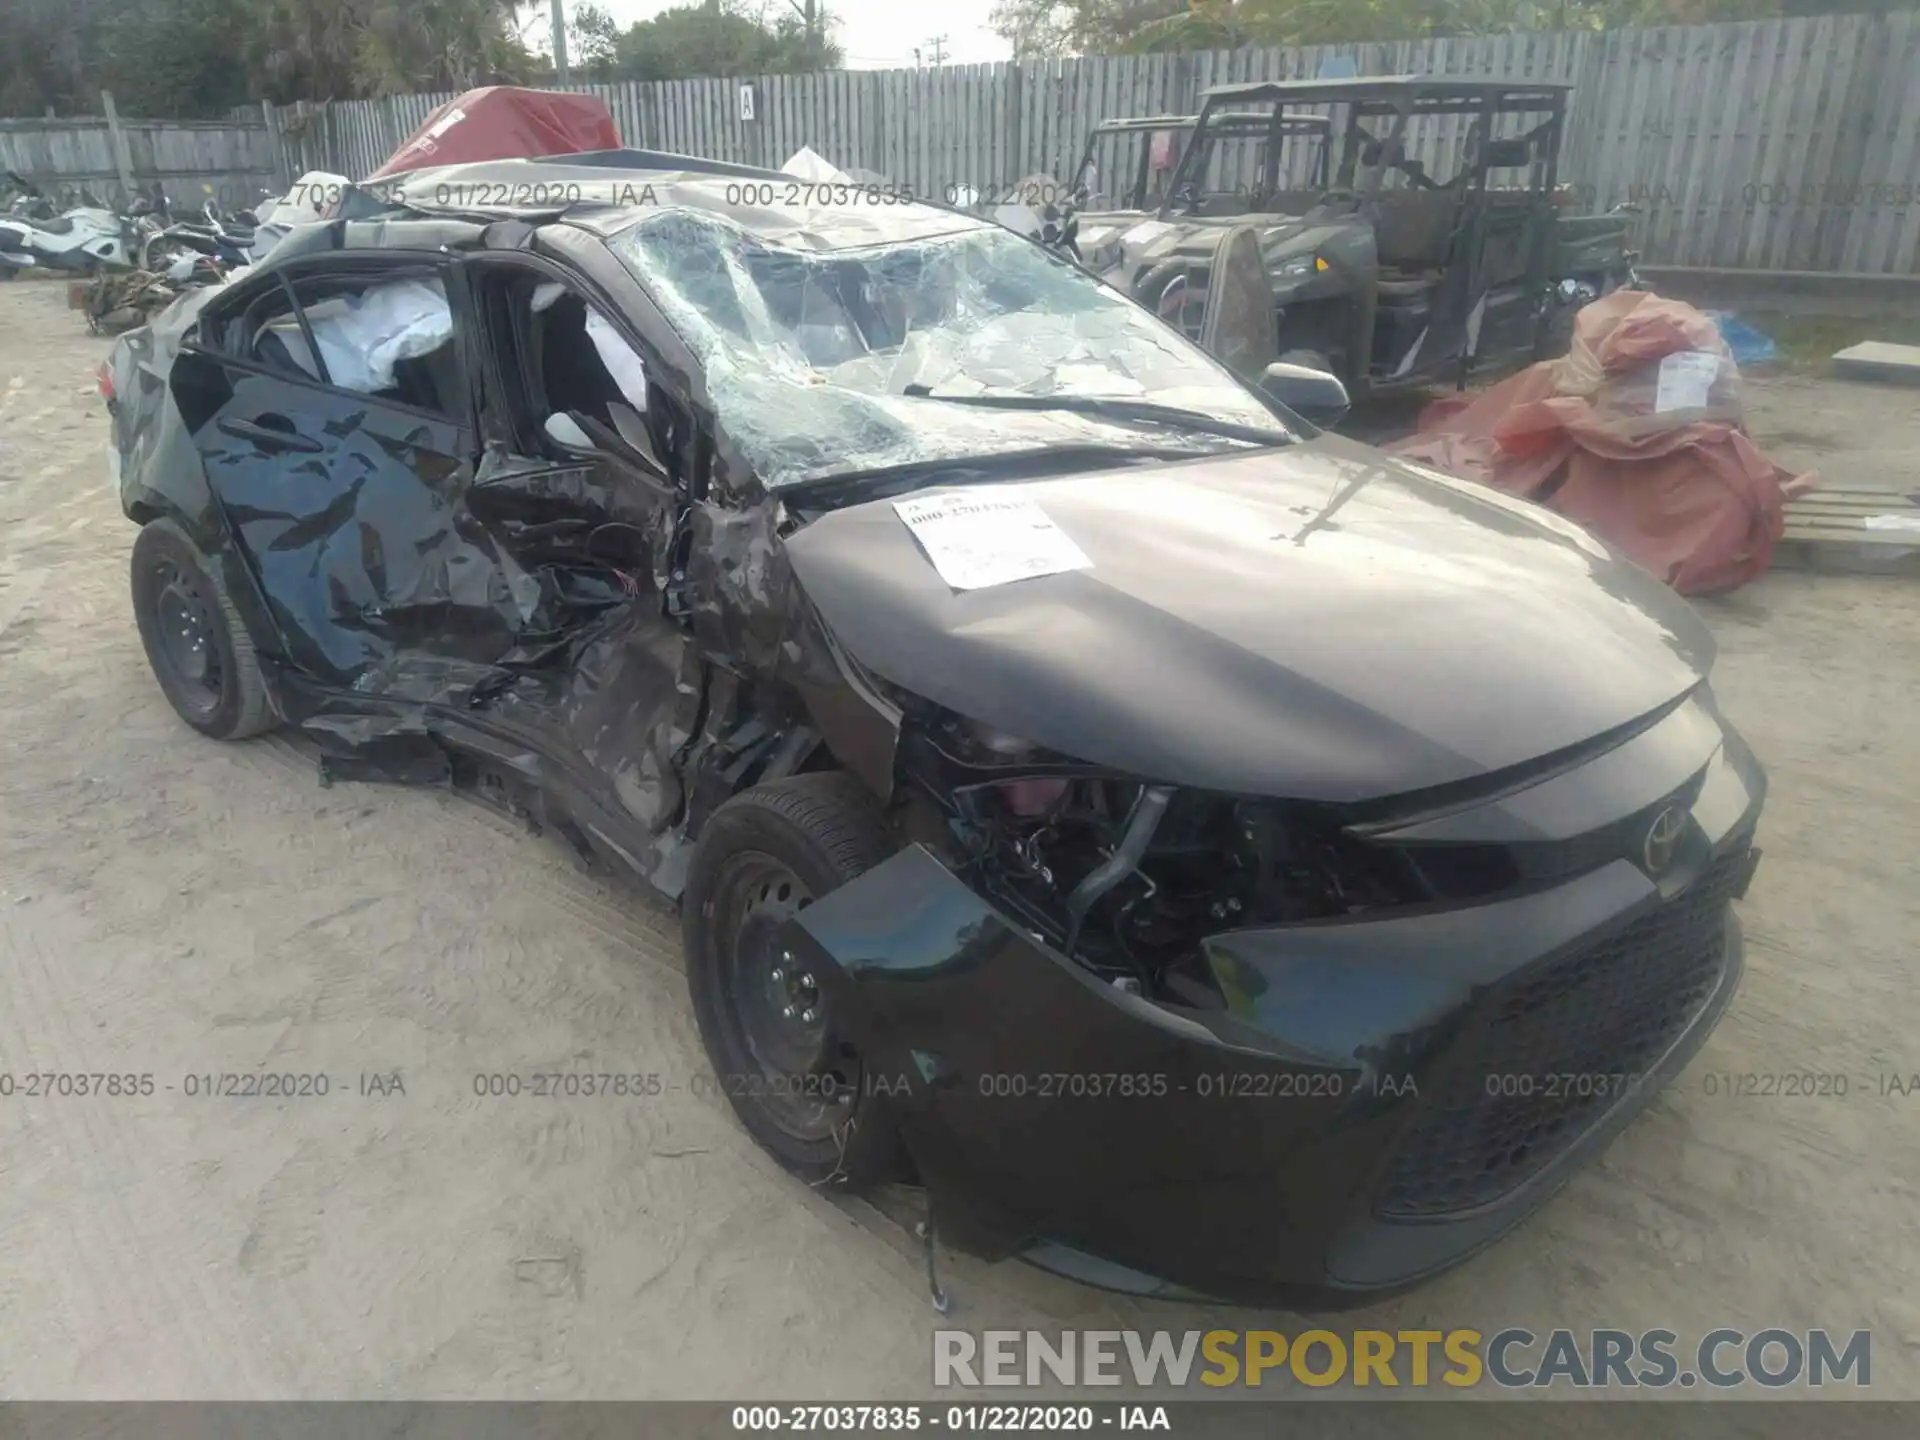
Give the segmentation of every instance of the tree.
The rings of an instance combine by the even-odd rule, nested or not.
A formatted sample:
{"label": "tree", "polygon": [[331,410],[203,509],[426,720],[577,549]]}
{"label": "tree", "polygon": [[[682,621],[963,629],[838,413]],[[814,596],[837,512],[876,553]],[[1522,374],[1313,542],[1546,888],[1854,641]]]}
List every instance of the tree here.
{"label": "tree", "polygon": [[609,12],[592,2],[573,6],[569,17],[567,47],[573,68],[594,79],[610,79],[620,30]]}
{"label": "tree", "polygon": [[8,0],[0,10],[0,114],[96,113],[100,89],[112,90],[125,113],[185,118],[217,115],[235,105],[255,100],[343,99],[413,90],[464,88],[499,74],[522,77],[537,68],[518,35],[518,14],[531,0]]}
{"label": "tree", "polygon": [[522,0],[364,0],[358,4],[350,73],[353,84],[362,91],[376,94],[471,88],[494,75],[523,68],[528,56],[518,37],[514,18]]}
{"label": "tree", "polygon": [[1111,53],[1144,25],[1184,15],[1188,10],[1187,0],[997,0],[989,16],[992,27],[1012,44],[1015,60],[1072,54]]}
{"label": "tree", "polygon": [[1835,8],[1862,9],[1912,0],[997,0],[990,23],[1013,45],[1016,59],[1054,55],[1348,43],[1531,30],[1608,29],[1632,26],[1765,18],[1782,13],[1782,6],[1832,4]]}
{"label": "tree", "polygon": [[765,5],[751,7],[743,0],[723,0],[719,3],[679,6],[632,26],[615,38],[607,78],[648,80],[797,72],[837,68],[844,57],[841,48],[828,37],[832,19],[818,9],[811,30],[801,13],[770,12]]}
{"label": "tree", "polygon": [[117,107],[130,115],[212,116],[259,97],[251,91],[249,65],[235,62],[250,49],[253,20],[245,0],[149,0],[142,4],[124,6],[104,22],[100,34],[99,84],[114,94]]}

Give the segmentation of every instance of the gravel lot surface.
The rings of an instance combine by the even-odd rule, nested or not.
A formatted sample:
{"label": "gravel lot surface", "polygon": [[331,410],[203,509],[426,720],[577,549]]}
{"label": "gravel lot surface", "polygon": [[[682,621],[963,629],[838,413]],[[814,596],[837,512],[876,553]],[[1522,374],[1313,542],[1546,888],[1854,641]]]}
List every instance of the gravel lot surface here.
{"label": "gravel lot surface", "polygon": [[[446,793],[356,785],[320,789],[309,752],[283,734],[232,746],[203,740],[174,717],[148,673],[128,605],[129,525],[105,476],[106,421],[90,375],[109,343],[88,337],[55,284],[0,285],[0,1072],[151,1072],[156,1093],[134,1098],[0,1098],[0,1396],[25,1397],[900,1397],[928,1393],[933,1324],[904,1195],[879,1208],[810,1192],[759,1154],[721,1101],[689,1088],[704,1070],[670,915],[488,811]],[[1920,1095],[1883,1094],[1883,1077],[1920,1073],[1913,943],[1920,917],[1920,585],[1901,580],[1779,574],[1705,609],[1724,646],[1716,687],[1772,774],[1759,877],[1743,906],[1750,969],[1727,1020],[1678,1084],[1525,1228],[1438,1284],[1329,1322],[1341,1328],[1670,1327],[1690,1342],[1714,1327],[1874,1329],[1874,1394],[1920,1398]],[[1920,489],[1912,393],[1794,378],[1755,386],[1755,430],[1833,481]],[[975,1328],[1302,1326],[1301,1318],[1146,1304],[1083,1290],[1025,1267],[948,1261],[958,1323]],[[673,1089],[650,1101],[478,1098],[475,1075],[559,1068],[659,1073]],[[329,1097],[243,1102],[188,1095],[189,1075],[326,1073]],[[1849,1095],[1783,1099],[1709,1093],[1708,1076],[1789,1071],[1846,1075]],[[397,1076],[405,1093],[362,1094],[362,1076]]]}

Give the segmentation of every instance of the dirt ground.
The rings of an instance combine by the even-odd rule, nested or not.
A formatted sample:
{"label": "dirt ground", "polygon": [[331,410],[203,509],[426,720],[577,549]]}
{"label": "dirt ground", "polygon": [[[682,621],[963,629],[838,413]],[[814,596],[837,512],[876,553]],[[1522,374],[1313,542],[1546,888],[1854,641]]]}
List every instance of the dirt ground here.
{"label": "dirt ground", "polygon": [[1882,489],[1903,493],[1920,492],[1920,389],[1833,381],[1806,374],[1784,373],[1746,377],[1750,430],[1769,455],[1794,472],[1818,471],[1823,485],[1853,489]]}
{"label": "dirt ground", "polygon": [[[0,1072],[151,1072],[150,1097],[0,1098],[0,1396],[25,1397],[901,1397],[929,1390],[931,1311],[911,1234],[878,1210],[811,1192],[762,1157],[721,1102],[687,1087],[704,1070],[670,918],[491,813],[445,793],[355,785],[320,789],[310,755],[285,736],[221,746],[181,725],[149,676],[129,610],[125,566],[133,535],[105,478],[106,421],[90,377],[108,342],[88,337],[54,285],[0,285]],[[1881,1076],[1920,1073],[1912,938],[1920,926],[1920,586],[1897,580],[1779,574],[1705,609],[1723,644],[1718,693],[1772,773],[1759,878],[1744,905],[1750,971],[1728,1017],[1678,1084],[1519,1233],[1435,1284],[1333,1323],[1391,1328],[1672,1328],[1688,1342],[1717,1327],[1872,1328],[1875,1395],[1920,1397],[1920,1097],[1881,1094]],[[1756,430],[1836,482],[1920,488],[1913,394],[1794,378],[1755,386]],[[957,1323],[976,1328],[1302,1326],[1298,1317],[1202,1311],[1093,1293],[1023,1267],[948,1260]],[[478,1098],[476,1074],[558,1068],[656,1072],[678,1087],[647,1102]],[[248,1102],[188,1096],[188,1076],[257,1071],[331,1074],[329,1097]],[[1789,1070],[1848,1075],[1846,1098],[1738,1098],[1709,1093],[1708,1075]],[[399,1074],[405,1093],[362,1095],[358,1076]]]}

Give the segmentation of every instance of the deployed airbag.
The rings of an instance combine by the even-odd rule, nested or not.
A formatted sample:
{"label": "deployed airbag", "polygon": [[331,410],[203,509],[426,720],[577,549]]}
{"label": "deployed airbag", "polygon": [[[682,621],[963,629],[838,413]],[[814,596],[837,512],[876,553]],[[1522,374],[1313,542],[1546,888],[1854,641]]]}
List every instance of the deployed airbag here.
{"label": "deployed airbag", "polygon": [[[307,308],[306,317],[332,385],[369,394],[391,389],[396,383],[395,366],[401,361],[427,355],[452,340],[452,316],[442,283],[436,278],[407,280],[371,287],[357,295],[338,296]],[[318,379],[319,372],[298,323],[288,319],[271,327],[298,365]]]}

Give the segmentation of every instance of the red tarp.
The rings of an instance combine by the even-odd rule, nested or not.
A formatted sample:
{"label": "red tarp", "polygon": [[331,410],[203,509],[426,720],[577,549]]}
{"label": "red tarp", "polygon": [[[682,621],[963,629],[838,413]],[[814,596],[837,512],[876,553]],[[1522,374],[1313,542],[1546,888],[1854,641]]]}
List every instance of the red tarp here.
{"label": "red tarp", "polygon": [[474,88],[438,108],[368,180],[374,180],[429,166],[502,159],[539,157],[620,148],[621,140],[606,104],[596,95],[503,87]]}
{"label": "red tarp", "polygon": [[1621,291],[1585,306],[1576,316],[1573,349],[1564,360],[1539,363],[1475,397],[1447,397],[1428,407],[1414,436],[1387,447],[1394,454],[1543,503],[1587,527],[1684,594],[1729,590],[1764,573],[1783,528],[1785,502],[1813,483],[1813,476],[1791,477],[1766,458],[1743,429],[1739,374],[1712,320],[1689,305],[1642,292]]}

